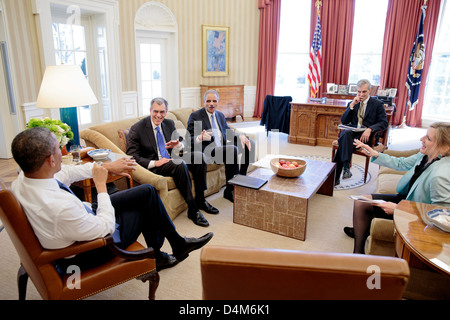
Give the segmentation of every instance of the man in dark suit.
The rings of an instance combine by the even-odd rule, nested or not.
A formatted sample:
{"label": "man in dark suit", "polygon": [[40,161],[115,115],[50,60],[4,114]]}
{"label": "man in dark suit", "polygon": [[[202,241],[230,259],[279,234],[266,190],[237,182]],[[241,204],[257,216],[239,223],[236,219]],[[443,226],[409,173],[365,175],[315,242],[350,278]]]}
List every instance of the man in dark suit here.
{"label": "man in dark suit", "polygon": [[[242,134],[235,134],[227,124],[224,114],[216,109],[219,101],[219,94],[214,90],[208,90],[204,96],[204,101],[205,107],[197,111],[192,113],[188,121],[188,139],[190,139],[192,149],[198,151],[202,151],[208,162],[214,162],[220,164],[225,163],[226,178],[227,184],[224,193],[224,197],[233,203],[234,199],[234,187],[227,182],[237,174],[246,175],[249,163],[254,161],[254,142]],[[240,166],[238,159],[241,154],[241,162]]]}
{"label": "man in dark suit", "polygon": [[340,184],[340,176],[343,168],[344,171],[342,177],[344,180],[349,178],[353,175],[350,171],[350,163],[354,149],[355,151],[354,140],[358,139],[365,143],[370,143],[372,136],[378,132],[386,129],[388,125],[386,112],[383,103],[375,98],[370,97],[371,83],[367,80],[360,80],[357,84],[357,95],[348,105],[346,110],[341,118],[341,124],[348,125],[357,128],[366,129],[357,131],[349,130],[343,130],[340,135],[338,141],[339,146],[333,161],[337,164],[336,168],[335,185]]}
{"label": "man in dark suit", "polygon": [[[189,159],[186,162],[177,156],[185,149],[182,138],[177,131],[173,120],[165,119],[168,109],[168,104],[166,100],[162,98],[156,98],[151,101],[150,117],[145,118],[132,126],[127,139],[127,154],[134,157],[137,162],[142,166],[159,175],[172,177],[177,187],[184,198],[188,206],[188,217],[197,225],[206,227],[210,225],[199,210],[200,209],[211,214],[218,214],[219,210],[210,205],[206,200],[204,196],[204,192],[207,188],[206,175],[207,170],[205,161],[201,152],[193,152],[183,155],[183,159]],[[192,172],[194,181],[196,197],[194,199],[192,191],[192,182],[189,174],[189,170]]]}

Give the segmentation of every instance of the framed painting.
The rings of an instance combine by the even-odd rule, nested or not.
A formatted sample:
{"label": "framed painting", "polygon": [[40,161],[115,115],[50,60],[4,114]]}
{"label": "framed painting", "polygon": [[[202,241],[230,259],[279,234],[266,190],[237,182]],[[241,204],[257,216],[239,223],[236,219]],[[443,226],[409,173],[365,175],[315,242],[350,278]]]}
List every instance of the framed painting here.
{"label": "framed painting", "polygon": [[202,25],[203,37],[203,77],[210,77],[229,76],[229,27],[213,26]]}

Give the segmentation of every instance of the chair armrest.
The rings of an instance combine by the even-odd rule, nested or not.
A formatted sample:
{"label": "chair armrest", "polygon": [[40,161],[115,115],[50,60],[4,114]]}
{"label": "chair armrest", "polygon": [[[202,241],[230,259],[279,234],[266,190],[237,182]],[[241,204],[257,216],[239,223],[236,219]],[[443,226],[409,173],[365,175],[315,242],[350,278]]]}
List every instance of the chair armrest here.
{"label": "chair armrest", "polygon": [[43,250],[40,256],[37,260],[42,263],[48,263],[56,260],[61,259],[72,256],[99,248],[103,247],[107,245],[107,238],[101,238],[90,241],[84,242],[77,242],[68,247],[62,249],[50,250]]}
{"label": "chair armrest", "polygon": [[112,236],[108,236],[107,238],[108,244],[108,248],[117,256],[123,259],[128,260],[154,259],[154,251],[152,247],[147,248],[142,250],[134,251],[130,251],[124,250],[118,247],[113,241]]}
{"label": "chair armrest", "polygon": [[139,260],[149,258],[154,259],[154,251],[151,247],[143,250],[135,251],[128,251],[121,249],[115,244],[112,235],[107,235],[106,237],[97,239],[91,241],[85,242],[77,242],[70,246],[62,249],[52,250],[44,250],[40,256],[38,260],[41,263],[47,263],[51,262],[76,255],[106,246],[117,256],[124,259],[129,260]]}
{"label": "chair armrest", "polygon": [[392,220],[376,218],[375,217],[372,221],[370,230],[370,234],[374,239],[386,241],[390,242],[394,242],[395,240],[395,230],[394,225]]}

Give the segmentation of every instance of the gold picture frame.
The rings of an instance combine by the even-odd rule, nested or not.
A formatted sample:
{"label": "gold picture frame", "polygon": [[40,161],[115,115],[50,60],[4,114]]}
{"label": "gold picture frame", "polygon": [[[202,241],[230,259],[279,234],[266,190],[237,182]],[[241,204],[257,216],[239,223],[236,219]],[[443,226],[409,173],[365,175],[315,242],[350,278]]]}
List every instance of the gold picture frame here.
{"label": "gold picture frame", "polygon": [[214,26],[202,25],[203,41],[203,77],[214,77],[229,76],[229,46],[230,38],[229,40],[230,29],[229,27],[219,26]]}

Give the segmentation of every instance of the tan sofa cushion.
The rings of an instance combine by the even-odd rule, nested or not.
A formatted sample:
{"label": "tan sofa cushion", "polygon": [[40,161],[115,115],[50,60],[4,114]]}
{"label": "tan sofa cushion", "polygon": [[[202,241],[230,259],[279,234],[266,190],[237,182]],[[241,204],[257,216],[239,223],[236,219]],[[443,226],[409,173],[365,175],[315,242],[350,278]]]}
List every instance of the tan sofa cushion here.
{"label": "tan sofa cushion", "polygon": [[90,128],[90,129],[98,132],[105,136],[107,138],[117,146],[120,147],[120,141],[118,133],[119,128],[120,129],[124,129],[129,128],[138,121],[144,117],[140,117],[142,118],[136,118],[117,121],[112,122],[99,125]]}
{"label": "tan sofa cushion", "polygon": [[125,153],[127,152],[127,137],[129,133],[129,129],[120,129],[118,130],[119,140],[119,146],[121,150]]}
{"label": "tan sofa cushion", "polygon": [[176,117],[177,119],[181,121],[185,128],[187,128],[187,124],[190,116],[192,112],[194,112],[200,109],[201,108],[181,108],[183,109],[172,110],[168,113],[173,113]]}

